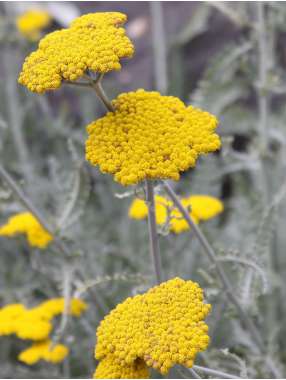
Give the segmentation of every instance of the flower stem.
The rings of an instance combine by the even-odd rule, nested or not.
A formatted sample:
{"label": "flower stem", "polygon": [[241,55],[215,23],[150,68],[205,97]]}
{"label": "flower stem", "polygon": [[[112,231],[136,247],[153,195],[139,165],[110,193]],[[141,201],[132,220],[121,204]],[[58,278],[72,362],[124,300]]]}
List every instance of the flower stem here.
{"label": "flower stem", "polygon": [[220,371],[211,369],[209,368],[196,365],[194,365],[193,368],[194,369],[199,372],[201,372],[207,375],[214,376],[215,378],[234,379],[240,379],[240,377]]}
{"label": "flower stem", "polygon": [[54,335],[52,339],[52,344],[51,348],[55,348],[54,347],[58,342],[60,342],[63,337],[69,322],[70,309],[72,294],[71,296],[72,284],[72,279],[74,268],[74,267],[66,263],[64,263],[62,271],[63,279],[63,292],[64,304],[64,308],[61,319],[60,324]]}
{"label": "flower stem", "polygon": [[11,176],[0,163],[0,176],[9,187],[19,200],[25,208],[33,214],[33,215],[39,222],[48,233],[54,237],[54,242],[57,246],[59,250],[63,252],[66,256],[70,253],[64,242],[59,239],[56,235],[56,233],[53,228],[43,215],[34,205],[31,201],[17,184]]}
{"label": "flower stem", "polygon": [[192,376],[192,378],[197,379],[201,379],[200,375],[196,372],[194,368],[192,367],[193,368],[188,368],[188,373],[189,371]]}
{"label": "flower stem", "polygon": [[154,198],[154,193],[153,184],[150,180],[146,180],[146,199],[148,207],[148,225],[149,231],[150,251],[151,259],[153,263],[154,268],[156,277],[156,280],[158,284],[162,282],[161,263],[159,245],[156,223],[155,205]]}
{"label": "flower stem", "polygon": [[[214,265],[221,282],[230,301],[236,308],[242,320],[248,328],[249,331],[252,336],[255,343],[257,347],[264,355],[267,355],[266,346],[263,341],[256,327],[251,319],[245,311],[238,300],[236,296],[230,281],[227,276],[220,262],[216,259],[216,255],[213,249],[208,241],[205,236],[197,225],[193,221],[190,216],[188,210],[184,207],[175,193],[171,187],[167,182],[163,181],[163,185],[171,199],[182,214],[186,220],[193,232],[196,237],[197,237],[209,259]],[[273,374],[276,378],[280,378],[280,375],[271,358],[270,357],[266,357],[265,361],[268,367]]]}
{"label": "flower stem", "polygon": [[115,110],[111,102],[108,98],[101,84],[101,81],[104,75],[105,74],[100,74],[96,79],[92,79],[92,78],[88,76],[90,79],[90,84],[92,88],[93,88],[97,95],[105,106],[110,112],[114,112]]}

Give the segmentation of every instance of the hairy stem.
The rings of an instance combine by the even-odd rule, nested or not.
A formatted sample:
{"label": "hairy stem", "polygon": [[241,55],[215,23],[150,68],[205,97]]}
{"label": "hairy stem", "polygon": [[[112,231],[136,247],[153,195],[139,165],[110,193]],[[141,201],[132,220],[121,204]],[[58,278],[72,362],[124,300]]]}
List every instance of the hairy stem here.
{"label": "hairy stem", "polygon": [[[257,15],[257,27],[258,49],[258,90],[257,94],[258,100],[258,130],[262,154],[261,161],[261,173],[264,199],[264,203],[268,204],[270,200],[272,177],[271,173],[273,169],[267,154],[269,136],[268,132],[270,108],[270,94],[267,88],[267,80],[270,63],[270,51],[268,44],[266,18],[266,8],[264,2],[260,1],[256,3]],[[274,289],[274,296],[269,299],[270,305],[267,310],[268,332],[271,333],[274,320],[276,324],[279,318],[281,304],[283,304],[283,298],[279,289]],[[280,262],[276,243],[277,237],[275,229],[271,241],[271,245],[269,251],[269,265],[272,271],[276,276],[279,272]]]}
{"label": "hairy stem", "polygon": [[231,379],[240,379],[240,377],[220,371],[205,367],[196,365],[193,366],[193,367],[196,371],[212,376],[216,378]]}
{"label": "hairy stem", "polygon": [[149,231],[150,251],[151,259],[153,263],[154,268],[156,277],[156,280],[158,284],[162,282],[161,263],[159,245],[157,230],[156,223],[155,204],[154,199],[154,193],[153,184],[150,180],[146,180],[146,200],[148,207],[148,225]]}
{"label": "hairy stem", "polygon": [[155,88],[163,94],[167,92],[168,81],[167,80],[167,60],[166,43],[164,26],[163,7],[163,3],[159,1],[153,1],[149,2],[150,6],[152,25],[152,32],[153,36],[152,40],[153,44],[154,68]]}
{"label": "hairy stem", "polygon": [[[163,182],[163,186],[175,205],[183,215],[190,227],[193,233],[198,239],[210,261],[214,264],[219,278],[222,284],[227,296],[230,301],[236,308],[242,320],[247,327],[258,349],[265,355],[266,353],[266,347],[256,327],[251,319],[245,311],[236,296],[230,281],[227,276],[220,262],[216,259],[216,255],[213,249],[208,241],[198,226],[194,223],[189,214],[188,210],[184,207],[179,199],[171,187],[167,182]],[[279,372],[273,363],[271,358],[267,357],[266,362],[267,366],[276,378],[279,378],[280,376]]]}
{"label": "hairy stem", "polygon": [[111,102],[105,93],[105,92],[101,84],[101,81],[104,75],[105,74],[100,74],[96,79],[92,79],[92,78],[88,76],[89,77],[91,81],[90,82],[91,87],[93,88],[99,98],[107,109],[108,111],[112,112],[116,111],[115,110]]}
{"label": "hairy stem", "polygon": [[200,375],[196,372],[194,368],[192,367],[193,368],[189,368],[188,370],[194,379],[201,379]]}
{"label": "hairy stem", "polygon": [[69,251],[65,244],[57,237],[54,229],[46,219],[44,215],[38,210],[27,196],[22,190],[11,176],[0,163],[0,176],[3,180],[9,187],[19,200],[24,207],[33,214],[34,217],[36,218],[46,231],[54,237],[54,242],[57,246],[60,251],[67,255],[69,254]]}
{"label": "hairy stem", "polygon": [[15,73],[19,70],[16,66],[17,57],[15,57],[15,53],[8,46],[3,52],[3,62],[6,75],[4,83],[6,88],[7,110],[8,115],[8,119],[13,141],[16,155],[18,158],[19,164],[23,174],[28,183],[32,182],[32,178],[33,170],[31,162],[29,159],[29,154],[27,146],[23,132],[23,122],[21,112],[20,102],[17,87],[17,83],[15,79]]}
{"label": "hairy stem", "polygon": [[63,290],[64,304],[64,308],[59,327],[56,331],[52,340],[52,347],[61,340],[65,332],[68,325],[70,310],[71,299],[72,281],[72,277],[74,268],[70,266],[71,265],[65,263],[63,266],[62,272],[63,278]]}

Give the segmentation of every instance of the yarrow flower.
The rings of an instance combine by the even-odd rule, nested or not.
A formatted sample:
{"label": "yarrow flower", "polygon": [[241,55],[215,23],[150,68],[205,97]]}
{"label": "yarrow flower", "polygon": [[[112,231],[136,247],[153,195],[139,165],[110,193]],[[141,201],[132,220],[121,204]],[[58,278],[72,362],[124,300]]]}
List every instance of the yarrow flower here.
{"label": "yarrow flower", "polygon": [[31,213],[27,212],[23,212],[13,216],[9,219],[7,223],[0,228],[0,236],[12,237],[19,234],[25,234],[28,240],[29,244],[33,247],[37,247],[42,249],[46,248],[49,243],[54,239],[41,225],[38,221]]}
{"label": "yarrow flower", "polygon": [[106,374],[110,378],[126,378],[129,372],[134,378],[139,370],[142,377],[147,377],[146,368],[142,362],[148,367],[152,367],[163,374],[167,373],[176,363],[191,368],[197,353],[206,349],[209,342],[208,327],[204,320],[210,311],[211,305],[203,303],[203,292],[197,283],[190,281],[185,281],[179,278],[175,278],[150,289],[144,294],[128,298],[104,318],[97,330],[97,343],[95,351],[95,356],[100,362],[94,374],[95,378],[102,378]]}
{"label": "yarrow flower", "polygon": [[[208,220],[216,216],[222,212],[224,208],[223,203],[218,199],[214,197],[205,195],[193,195],[186,198],[182,198],[181,202],[184,207],[190,210],[190,216],[195,223]],[[155,195],[155,205],[156,223],[159,225],[163,225],[168,224],[170,231],[178,234],[189,229],[189,226],[184,217],[178,209],[174,207],[173,202],[163,196]],[[148,206],[144,200],[136,198],[132,203],[129,209],[129,217],[136,220],[145,219],[148,215]]]}
{"label": "yarrow flower", "polygon": [[63,80],[70,81],[75,81],[84,75],[87,70],[89,70],[100,73],[106,73],[113,70],[118,70],[121,68],[120,59],[126,57],[131,57],[134,51],[134,47],[129,39],[125,34],[125,30],[121,26],[127,21],[127,15],[116,12],[109,12],[105,13],[93,13],[84,15],[74,20],[71,24],[70,28],[53,32],[47,35],[40,41],[38,49],[25,59],[22,71],[19,77],[19,83],[26,86],[30,90],[34,92],[41,93],[59,88]]}
{"label": "yarrow flower", "polygon": [[[23,304],[10,304],[0,309],[0,336],[15,335],[20,339],[36,341],[37,342],[24,351],[19,355],[19,359],[27,364],[33,364],[37,361],[42,359],[54,363],[61,362],[68,353],[68,348],[60,344],[55,345],[50,351],[50,345],[49,336],[53,328],[52,319],[64,312],[64,298],[56,298],[44,302],[33,308],[27,309]],[[71,300],[69,312],[70,315],[78,317],[86,310],[87,306],[82,300],[75,298]]]}
{"label": "yarrow flower", "polygon": [[34,9],[34,10],[31,9],[22,14],[17,18],[16,23],[19,32],[26,38],[32,41],[38,40],[41,36],[41,31],[46,28],[51,24],[51,17],[49,13],[45,11],[41,10]]}
{"label": "yarrow flower", "polygon": [[20,353],[18,357],[19,360],[29,365],[33,365],[34,364],[41,360],[55,364],[62,362],[69,353],[69,348],[62,344],[56,344],[53,346],[51,340],[44,340],[46,341],[36,342],[30,347]]}
{"label": "yarrow flower", "polygon": [[177,181],[180,177],[180,173],[194,166],[199,155],[215,151],[220,147],[219,137],[214,133],[218,122],[215,116],[191,106],[186,107],[178,98],[171,96],[163,96],[156,92],[147,92],[141,89],[135,92],[123,93],[112,102],[116,112],[109,112],[103,117],[93,122],[87,127],[88,137],[86,144],[86,158],[92,165],[98,165],[102,172],[114,175],[115,180],[124,185],[136,184],[145,179],[172,179]]}

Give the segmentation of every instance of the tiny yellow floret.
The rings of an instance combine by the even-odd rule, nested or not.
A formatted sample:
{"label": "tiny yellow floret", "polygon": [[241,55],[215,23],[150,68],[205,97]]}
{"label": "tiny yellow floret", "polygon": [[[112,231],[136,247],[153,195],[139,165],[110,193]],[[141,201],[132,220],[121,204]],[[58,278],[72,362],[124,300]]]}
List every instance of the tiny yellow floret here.
{"label": "tiny yellow floret", "polygon": [[86,73],[87,70],[100,73],[106,73],[110,71],[121,69],[120,59],[126,57],[132,57],[134,50],[133,44],[125,34],[125,30],[120,26],[125,23],[127,19],[126,15],[118,12],[107,12],[105,13],[93,13],[84,15],[74,20],[68,29],[64,29],[53,32],[45,36],[40,42],[37,50],[29,55],[26,59],[19,77],[19,83],[25,86],[31,91],[41,93],[59,88],[63,81],[75,81]]}
{"label": "tiny yellow floret", "polygon": [[[118,378],[117,368],[120,376],[120,368],[125,367],[129,370],[137,363],[143,361],[148,367],[152,367],[163,374],[167,373],[174,365],[178,364],[189,367],[194,361],[197,353],[206,349],[209,342],[208,327],[204,320],[210,311],[211,305],[203,303],[203,292],[197,283],[190,281],[185,281],[179,278],[175,278],[150,289],[144,294],[128,298],[120,304],[106,316],[97,329],[97,343],[94,356],[101,361],[98,370],[94,373],[97,379],[108,372],[108,378]],[[114,363],[114,373],[107,368],[110,362]]]}
{"label": "tiny yellow floret", "polygon": [[[187,198],[182,198],[181,201],[184,207],[190,210],[190,216],[195,223],[208,220],[216,216],[222,212],[224,208],[223,203],[218,199],[214,197],[206,195],[193,195]],[[189,229],[189,226],[185,219],[179,210],[173,206],[173,202],[162,196],[155,195],[155,207],[156,221],[158,225],[163,225],[169,222],[170,231],[178,234]],[[131,204],[129,211],[129,217],[135,219],[145,219],[148,214],[148,208],[146,203],[144,200],[136,198]]]}
{"label": "tiny yellow floret", "polygon": [[113,355],[110,355],[101,360],[95,371],[94,376],[95,379],[146,379],[150,378],[149,370],[147,366],[143,360],[139,359],[133,363],[129,365],[124,364],[123,366],[113,359]]}
{"label": "tiny yellow floret", "polygon": [[17,18],[16,23],[19,32],[26,38],[32,41],[38,40],[41,36],[41,31],[46,28],[51,24],[51,17],[49,13],[43,10],[31,9],[22,14]]}
{"label": "tiny yellow floret", "polygon": [[19,360],[29,365],[32,365],[36,363],[41,360],[55,364],[62,362],[68,354],[69,350],[65,345],[61,344],[57,344],[52,347],[52,343],[49,339],[44,341],[35,343],[30,347],[20,353],[18,357]]}
{"label": "tiny yellow floret", "polygon": [[216,117],[206,112],[191,106],[187,107],[178,98],[171,96],[163,96],[156,92],[147,92],[141,89],[135,92],[123,93],[113,101],[114,111],[95,121],[86,128],[89,136],[86,142],[86,159],[93,165],[98,165],[102,172],[114,175],[115,180],[124,185],[136,184],[145,179],[168,179],[179,180],[181,172],[185,171],[194,166],[199,155],[215,151],[220,147],[220,141],[218,135],[214,133],[218,123]]}
{"label": "tiny yellow floret", "polygon": [[31,213],[27,212],[23,212],[13,216],[9,219],[7,223],[0,228],[0,236],[5,236],[12,237],[19,234],[25,234],[28,240],[29,244],[33,247],[37,247],[42,249],[46,248],[49,243],[54,239],[41,225],[38,221]]}

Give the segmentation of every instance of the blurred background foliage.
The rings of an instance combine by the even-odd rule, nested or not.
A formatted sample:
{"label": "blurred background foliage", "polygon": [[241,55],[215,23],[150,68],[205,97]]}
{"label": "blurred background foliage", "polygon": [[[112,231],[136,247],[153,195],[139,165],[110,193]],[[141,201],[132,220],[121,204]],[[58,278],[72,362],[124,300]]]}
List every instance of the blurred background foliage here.
{"label": "blurred background foliage", "polygon": [[[63,270],[73,267],[71,286],[73,294],[80,295],[89,305],[89,310],[77,321],[70,321],[65,331],[64,340],[72,352],[62,365],[41,363],[30,367],[17,361],[17,355],[24,344],[10,337],[0,337],[0,375],[5,378],[90,377],[96,364],[93,358],[96,328],[99,322],[118,302],[151,286],[153,272],[149,260],[147,222],[128,220],[128,208],[137,189],[121,187],[109,176],[88,165],[84,159],[85,126],[106,112],[91,90],[65,86],[55,92],[41,96],[30,93],[16,83],[24,57],[37,47],[18,33],[15,24],[16,17],[28,7],[46,8],[53,18],[52,30],[67,26],[74,17],[84,13],[102,11],[119,11],[128,14],[127,32],[137,48],[134,58],[125,61],[120,72],[106,75],[103,85],[111,99],[121,92],[144,88],[148,90],[158,89],[214,113],[220,120],[219,132],[223,143],[220,152],[200,159],[196,168],[184,173],[174,188],[180,195],[197,194],[213,195],[223,200],[226,208],[222,216],[201,226],[232,280],[232,284],[243,306],[252,317],[260,331],[267,351],[273,358],[278,372],[283,373],[286,359],[285,330],[286,261],[285,218],[286,117],[285,108],[286,81],[284,68],[286,57],[285,33],[286,5],[282,2],[257,3],[253,2],[165,2],[157,6],[144,2],[51,2],[39,3],[1,2],[0,25],[0,160],[50,222],[57,227],[58,233],[70,246],[71,256],[66,258],[53,244],[43,252],[29,247],[24,239],[0,238],[0,305],[17,302],[32,306],[47,298],[61,296],[63,289]],[[213,267],[208,263],[198,242],[188,233],[177,235],[162,233],[159,238],[165,279],[177,276],[198,281],[205,290],[207,299],[214,306],[209,320],[211,343],[209,349],[198,357],[197,364],[228,371],[242,377],[269,377],[264,355],[258,353],[254,343],[221,289]],[[4,223],[10,215],[24,209],[4,183],[0,181],[0,224]],[[189,373],[175,367],[168,377],[190,377]]]}

